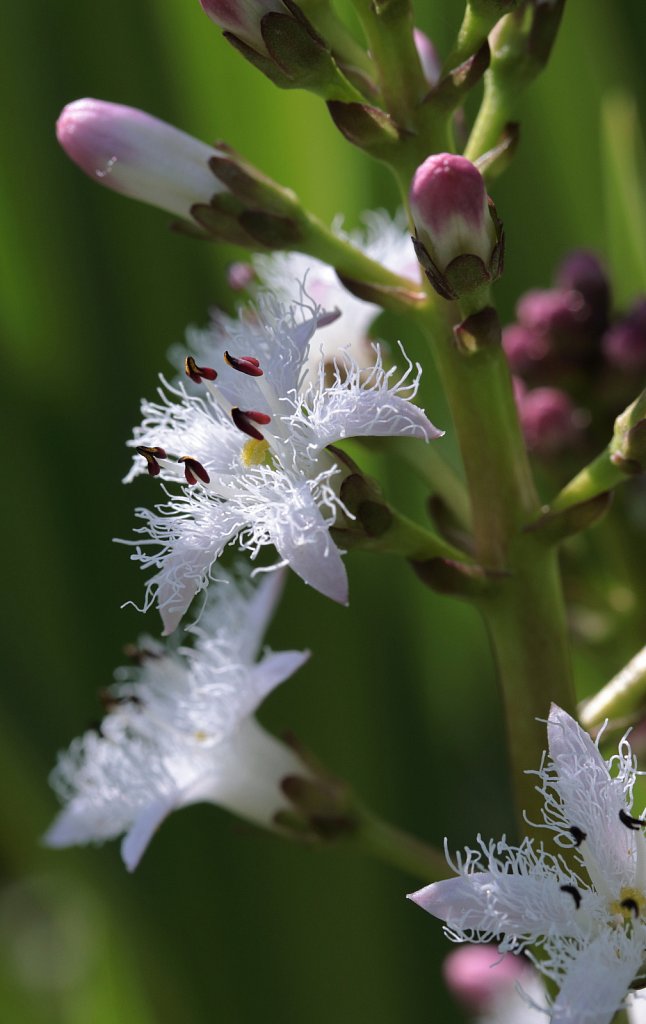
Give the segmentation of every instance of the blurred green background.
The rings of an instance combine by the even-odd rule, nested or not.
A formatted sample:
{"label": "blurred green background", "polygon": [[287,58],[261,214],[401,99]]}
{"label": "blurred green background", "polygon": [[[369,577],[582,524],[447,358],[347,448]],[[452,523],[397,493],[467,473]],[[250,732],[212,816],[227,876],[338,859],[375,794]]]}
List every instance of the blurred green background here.
{"label": "blurred green background", "polygon": [[[63,104],[86,95],[139,106],[209,141],[222,137],[277,179],[297,189],[313,210],[328,220],[341,210],[353,226],[361,209],[397,203],[387,172],[345,144],[321,104],[307,94],[277,91],[223,41],[195,0],[116,0],[101,6],[60,2],[4,5],[3,18],[4,123],[0,181],[2,371],[4,431],[3,678],[0,735],[0,947],[0,1019],[24,1024],[127,1024],[280,1021],[286,1024],[401,1024],[428,1019],[462,1020],[438,979],[440,958],[448,948],[439,927],[402,897],[421,882],[341,849],[302,849],[247,829],[210,805],[185,810],[165,823],[133,877],[122,868],[117,845],[58,853],[40,849],[39,839],[57,809],[46,779],[58,751],[98,716],[97,689],[109,682],[124,643],[158,624],[119,604],[143,594],[143,577],[110,538],[130,535],[133,503],[148,500],[144,480],[127,490],[119,482],[129,463],[123,444],[137,418],[140,395],[152,395],[167,347],[181,340],[186,323],[205,323],[210,304],[232,305],[224,286],[225,265],[239,253],[172,235],[163,215],[94,186],[57,149],[53,124]],[[385,816],[439,844],[447,832],[455,845],[511,826],[493,670],[482,627],[470,610],[424,591],[405,565],[350,555],[351,610],[337,608],[291,578],[284,607],[269,636],[274,647],[310,647],[315,654],[307,667],[269,700],[261,718],[276,730],[290,728]],[[508,262],[498,293],[505,319],[523,288],[548,284],[554,263],[572,245],[596,246],[611,263],[622,302],[642,288],[639,211],[629,208],[634,241],[624,242],[625,211],[616,170],[629,164],[630,139],[612,115],[604,151],[600,106],[614,89],[635,97],[639,113],[645,112],[646,11],[642,0],[570,0],[550,68],[519,104],[523,138],[516,161],[492,191],[508,232]],[[461,3],[418,3],[419,23],[446,53],[461,14]],[[448,424],[440,395],[431,393],[426,405],[435,422]],[[388,323],[389,336],[407,338],[405,327]],[[421,497],[412,489],[409,502],[423,516]]]}

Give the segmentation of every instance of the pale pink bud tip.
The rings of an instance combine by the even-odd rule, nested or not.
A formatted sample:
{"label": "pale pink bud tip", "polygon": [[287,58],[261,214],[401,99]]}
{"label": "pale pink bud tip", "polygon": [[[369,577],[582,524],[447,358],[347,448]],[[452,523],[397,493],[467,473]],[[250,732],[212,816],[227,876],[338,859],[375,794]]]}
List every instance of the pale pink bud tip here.
{"label": "pale pink bud tip", "polygon": [[273,12],[286,13],[286,9],[279,0],[200,0],[201,6],[210,19],[222,29],[231,33],[253,47],[261,51],[265,49],[261,31],[261,21],[265,14]]}
{"label": "pale pink bud tip", "polygon": [[521,424],[528,449],[537,455],[548,457],[574,445],[579,438],[586,419],[585,413],[577,409],[567,394],[559,389],[551,387],[540,387],[516,395]]}
{"label": "pale pink bud tip", "polygon": [[500,995],[514,990],[517,982],[521,981],[528,972],[528,967],[519,957],[509,954],[501,956],[494,945],[483,945],[473,946],[465,945],[457,949],[446,957],[443,966],[444,979],[451,993],[470,1010],[479,1013],[486,1013],[497,1000]]}
{"label": "pale pink bud tip", "polygon": [[438,154],[429,157],[415,172],[410,192],[410,205],[416,232],[414,244],[418,259],[432,284],[443,297],[450,299],[457,298],[495,280],[503,270],[503,231],[493,206],[489,201],[482,176],[476,167],[466,158],[453,154]]}
{"label": "pale pink bud tip", "polygon": [[481,230],[487,214],[487,198],[482,176],[475,166],[464,157],[452,154],[437,154],[430,157],[419,166],[413,178],[410,196],[414,219],[418,229],[423,227],[430,233],[443,232],[454,218],[459,217],[474,234]]}
{"label": "pale pink bud tip", "polygon": [[66,106],[59,117],[56,128],[58,141],[71,159],[91,177],[109,188],[161,208],[181,217],[188,218],[192,204],[205,203],[222,188],[211,172],[207,160],[217,152],[213,148],[149,114],[128,106],[92,99],[81,99]]}

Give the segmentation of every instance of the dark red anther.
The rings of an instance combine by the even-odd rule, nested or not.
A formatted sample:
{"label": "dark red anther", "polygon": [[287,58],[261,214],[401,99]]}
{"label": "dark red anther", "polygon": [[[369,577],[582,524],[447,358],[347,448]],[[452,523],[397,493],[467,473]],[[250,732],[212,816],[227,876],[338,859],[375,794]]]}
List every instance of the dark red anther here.
{"label": "dark red anther", "polygon": [[193,485],[199,482],[206,484],[210,483],[210,477],[207,471],[201,463],[192,457],[185,456],[178,459],[178,462],[183,463],[186,480],[189,485]]}
{"label": "dark red anther", "polygon": [[252,425],[254,423],[265,425],[271,421],[271,417],[267,414],[252,410],[243,411],[237,407],[233,407],[231,411],[231,416],[236,427],[249,436],[260,441],[264,440],[264,435]]}
{"label": "dark red anther", "polygon": [[211,381],[216,380],[217,376],[216,370],[212,368],[198,366],[192,356],[187,356],[185,360],[185,371],[188,377],[198,384],[204,379]]}
{"label": "dark red anther", "polygon": [[251,356],[235,357],[225,350],[224,357],[225,361],[229,366],[238,371],[254,377],[263,376],[263,371],[260,367],[259,360]]}
{"label": "dark red anther", "polygon": [[153,477],[159,475],[161,468],[157,459],[164,459],[167,457],[164,449],[160,447],[155,447],[137,446],[136,452],[146,459],[148,472]]}

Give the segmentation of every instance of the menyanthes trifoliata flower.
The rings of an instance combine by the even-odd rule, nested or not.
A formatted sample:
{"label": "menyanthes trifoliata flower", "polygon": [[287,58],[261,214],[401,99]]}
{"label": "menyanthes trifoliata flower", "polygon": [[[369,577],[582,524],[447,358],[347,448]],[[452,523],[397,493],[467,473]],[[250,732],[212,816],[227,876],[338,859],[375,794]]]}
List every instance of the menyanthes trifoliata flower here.
{"label": "menyanthes trifoliata flower", "polygon": [[254,591],[228,578],[217,590],[217,597],[209,601],[198,626],[193,626],[194,646],[169,650],[158,642],[144,641],[139,650],[139,664],[102,696],[108,712],[98,731],[92,729],[74,741],[67,752],[62,753],[50,780],[65,805],[43,840],[52,848],[100,842],[125,834],[120,851],[127,869],[134,870],[158,826],[174,810],[199,802],[211,802],[265,827],[272,827],[275,815],[291,807],[279,788],[283,778],[309,773],[291,750],[262,729],[253,716],[265,697],[308,659],[308,652],[266,652],[257,660],[263,637],[282,588],[281,574],[271,574]]}
{"label": "menyanthes trifoliata flower", "polygon": [[138,452],[127,480],[145,471],[166,481],[185,484],[177,493],[166,487],[166,502],[154,510],[138,509],[140,539],[134,542],[133,558],[155,572],[147,587],[146,606],[157,601],[167,635],[175,628],[196,593],[208,585],[212,567],[226,545],[232,541],[255,557],[264,545],[274,545],[282,564],[288,564],[306,582],[336,601],[347,602],[347,578],[340,554],[328,531],[344,508],[338,493],[344,470],[328,446],[348,437],[398,435],[431,440],[441,434],[413,402],[421,370],[409,363],[403,375],[384,367],[377,349],[373,366],[362,370],[348,351],[339,351],[332,369],[321,365],[314,381],[305,382],[311,351],[317,348],[318,330],[331,320],[318,306],[282,305],[268,293],[235,321],[222,316],[209,335],[213,342],[208,366],[188,355],[185,366],[191,384],[163,385],[158,403],[143,402],[143,419],[130,444]]}
{"label": "menyanthes trifoliata flower", "polygon": [[626,739],[621,742],[617,755],[605,762],[594,742],[568,714],[553,704],[547,724],[549,752],[537,773],[544,802],[542,826],[552,831],[556,843],[565,853],[551,853],[528,837],[518,846],[512,846],[505,840],[486,842],[478,836],[478,849],[468,849],[451,864],[459,877],[431,884],[409,897],[430,913],[444,921],[447,936],[456,942],[499,942],[500,953],[527,951],[537,969],[554,982],[559,991],[548,1010],[552,1024],[608,1024],[623,1005],[629,988],[642,986],[646,975],[646,842],[642,831],[646,823],[632,814],[635,761]]}

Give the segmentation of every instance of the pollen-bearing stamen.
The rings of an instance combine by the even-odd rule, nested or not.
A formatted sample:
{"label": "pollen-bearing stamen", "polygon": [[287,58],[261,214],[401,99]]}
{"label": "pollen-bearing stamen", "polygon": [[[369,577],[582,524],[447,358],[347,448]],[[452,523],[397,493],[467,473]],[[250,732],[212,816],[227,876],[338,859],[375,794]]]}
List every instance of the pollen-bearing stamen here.
{"label": "pollen-bearing stamen", "polygon": [[560,890],[570,895],[574,901],[577,911],[581,904],[582,897],[580,891],[573,885],[569,884],[565,884],[560,886]]}
{"label": "pollen-bearing stamen", "polygon": [[583,841],[587,838],[587,833],[577,826],[570,826],[568,830],[573,837],[575,846],[579,847]]}
{"label": "pollen-bearing stamen", "polygon": [[168,458],[166,452],[163,448],[156,446],[157,447],[137,446],[136,450],[146,461],[149,475],[153,477],[159,475],[161,468],[159,460]]}
{"label": "pollen-bearing stamen", "polygon": [[194,485],[200,482],[204,484],[210,483],[210,477],[206,469],[199,461],[192,457],[188,456],[183,456],[178,459],[178,462],[183,464],[186,481],[189,485]]}
{"label": "pollen-bearing stamen", "polygon": [[190,355],[185,358],[185,372],[188,377],[199,385],[204,380],[211,381],[215,381],[218,375],[215,368],[198,366],[194,358]]}
{"label": "pollen-bearing stamen", "polygon": [[253,377],[258,377],[263,376],[264,371],[262,370],[258,359],[252,356],[234,357],[228,351],[224,351],[224,356],[225,362],[233,369]]}
{"label": "pollen-bearing stamen", "polygon": [[619,813],[619,820],[629,829],[636,831],[640,830],[646,823],[640,819],[634,817],[630,815],[624,810],[620,808]]}
{"label": "pollen-bearing stamen", "polygon": [[231,416],[234,423],[237,428],[255,440],[260,441],[265,441],[264,435],[252,424],[268,425],[271,421],[271,417],[267,414],[253,410],[242,410],[238,407],[231,408]]}

